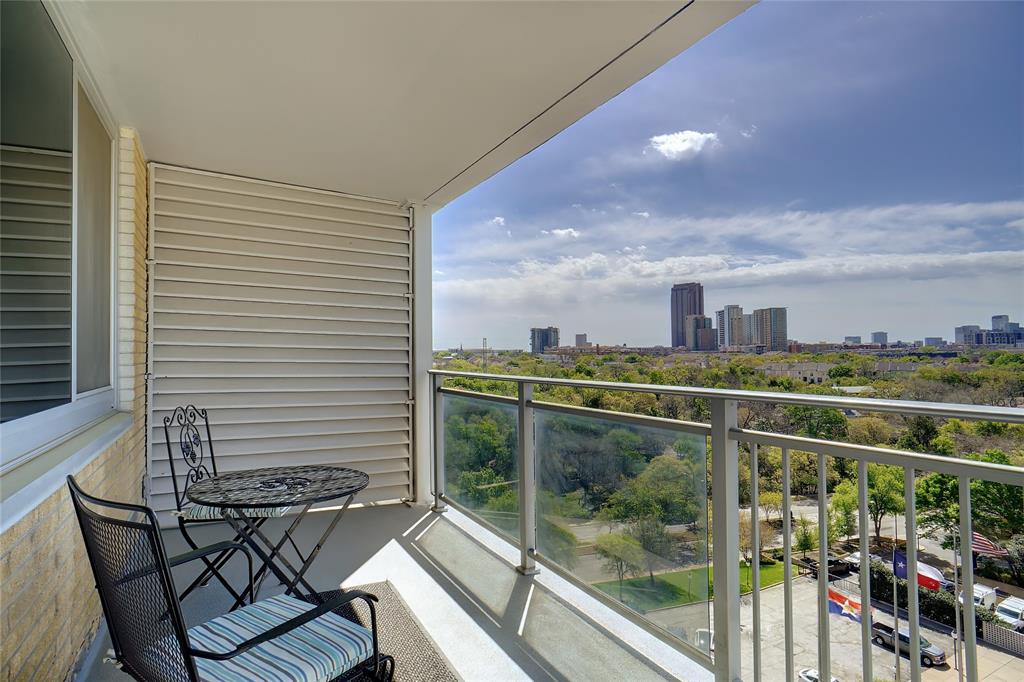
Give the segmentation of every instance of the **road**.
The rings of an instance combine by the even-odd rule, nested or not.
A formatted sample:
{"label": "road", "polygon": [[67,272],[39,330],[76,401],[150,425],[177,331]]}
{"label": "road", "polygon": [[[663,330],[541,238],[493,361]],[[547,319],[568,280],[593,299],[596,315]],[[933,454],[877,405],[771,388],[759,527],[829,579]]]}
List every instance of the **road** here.
{"label": "road", "polygon": [[[920,559],[948,573],[952,574],[952,551],[948,549],[943,549],[940,542],[919,533],[918,538],[919,555]],[[817,499],[793,498],[791,508],[795,518],[806,518],[817,525],[818,519]],[[889,515],[884,517],[881,527],[881,536],[886,537],[892,537],[895,531],[898,538],[905,538],[905,515],[895,516]],[[782,542],[781,534],[776,534],[767,546],[781,546]],[[873,525],[869,523],[869,528],[873,540],[874,534]],[[749,506],[743,510],[749,512]]]}

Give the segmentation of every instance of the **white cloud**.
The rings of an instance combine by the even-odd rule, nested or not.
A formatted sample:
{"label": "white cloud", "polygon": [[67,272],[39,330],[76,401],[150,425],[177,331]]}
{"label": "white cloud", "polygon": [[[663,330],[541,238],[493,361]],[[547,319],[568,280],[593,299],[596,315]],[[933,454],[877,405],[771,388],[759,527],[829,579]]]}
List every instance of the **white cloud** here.
{"label": "white cloud", "polygon": [[697,156],[707,147],[719,144],[717,132],[701,132],[689,130],[685,130],[672,133],[654,136],[649,139],[649,145],[648,149],[652,149],[671,161],[686,161],[691,160]]}
{"label": "white cloud", "polygon": [[1019,274],[1019,264],[1024,261],[1024,251],[997,251],[973,253],[954,253],[870,254],[842,257],[819,257],[795,260],[772,257],[741,258],[729,255],[677,256],[650,260],[641,249],[624,249],[618,254],[591,253],[584,256],[565,256],[554,259],[530,259],[521,261],[505,273],[482,279],[456,279],[437,283],[437,294],[451,304],[483,305],[490,291],[501,290],[510,302],[532,305],[554,305],[570,307],[607,297],[621,301],[635,297],[660,297],[673,282],[696,277],[710,290],[772,286],[804,287],[832,282],[860,286],[869,281],[883,280],[903,284],[911,281],[943,279],[954,273],[984,273],[988,276]]}
{"label": "white cloud", "polygon": [[580,232],[573,228],[558,228],[560,229],[545,230],[541,230],[541,233],[547,235],[551,235],[559,239],[576,239],[580,236]]}
{"label": "white cloud", "polygon": [[758,128],[757,124],[752,124],[746,129],[740,130],[740,135],[745,138],[748,139],[752,138],[756,135]]}
{"label": "white cloud", "polygon": [[442,276],[446,273],[442,270],[435,269],[433,272],[437,275],[442,275]]}
{"label": "white cloud", "polygon": [[495,216],[489,221],[492,225],[499,226],[504,226],[506,222],[504,217],[500,216]]}
{"label": "white cloud", "polygon": [[650,213],[647,211],[636,211],[631,214],[640,217],[645,218],[645,219],[650,217]]}

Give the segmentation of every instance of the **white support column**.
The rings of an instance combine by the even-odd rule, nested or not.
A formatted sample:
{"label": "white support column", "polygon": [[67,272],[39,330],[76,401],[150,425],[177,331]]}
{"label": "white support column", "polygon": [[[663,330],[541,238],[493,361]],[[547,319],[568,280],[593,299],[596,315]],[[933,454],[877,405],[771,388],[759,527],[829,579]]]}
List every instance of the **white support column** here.
{"label": "white support column", "polygon": [[413,438],[413,495],[416,502],[425,503],[430,499],[433,461],[432,454],[433,429],[431,416],[433,400],[432,381],[428,371],[432,366],[432,207],[425,204],[413,205],[412,257],[413,281],[411,302],[412,346],[410,350],[410,361],[413,374],[411,378],[413,389],[412,428]]}
{"label": "white support column", "polygon": [[533,384],[521,381],[518,386],[518,456],[520,525],[519,529],[521,556],[521,562],[516,570],[525,575],[537,574],[537,570],[534,556],[536,551],[536,496],[534,410],[531,405],[533,398]]}
{"label": "white support column", "polygon": [[710,400],[712,452],[713,564],[718,569],[713,572],[715,653],[716,681],[731,682],[741,679],[740,598],[739,573],[739,533],[738,444],[729,434],[730,429],[737,426],[737,401],[716,398]]}

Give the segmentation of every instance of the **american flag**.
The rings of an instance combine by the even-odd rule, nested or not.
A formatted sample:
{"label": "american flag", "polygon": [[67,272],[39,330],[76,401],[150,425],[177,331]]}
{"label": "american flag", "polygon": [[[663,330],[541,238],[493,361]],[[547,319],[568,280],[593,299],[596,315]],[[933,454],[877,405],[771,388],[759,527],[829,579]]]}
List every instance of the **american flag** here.
{"label": "american flag", "polygon": [[972,537],[972,551],[981,555],[994,556],[1007,556],[1008,552],[977,532],[973,532]]}

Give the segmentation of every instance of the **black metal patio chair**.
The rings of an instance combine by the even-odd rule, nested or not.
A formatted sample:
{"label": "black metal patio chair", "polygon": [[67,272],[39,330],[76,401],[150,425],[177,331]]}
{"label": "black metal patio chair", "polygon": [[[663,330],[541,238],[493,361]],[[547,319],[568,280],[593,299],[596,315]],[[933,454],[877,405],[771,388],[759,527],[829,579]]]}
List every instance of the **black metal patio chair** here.
{"label": "black metal patio chair", "polygon": [[[362,677],[389,682],[394,675],[394,660],[379,653],[374,595],[352,589],[318,606],[283,594],[249,604],[189,629],[185,623],[170,567],[233,549],[248,557],[250,586],[252,581],[252,560],[245,545],[225,541],[172,557],[167,557],[154,512],[148,507],[104,500],[84,493],[71,475],[67,479],[113,646],[115,660],[123,672],[146,682],[223,682],[252,679],[270,682],[324,682]],[[333,612],[356,599],[363,599],[370,608],[370,630]]]}
{"label": "black metal patio chair", "polygon": [[[188,531],[189,525],[223,521],[220,510],[213,507],[193,504],[186,498],[189,485],[218,474],[207,410],[190,405],[176,407],[172,414],[163,419],[163,428],[174,493],[176,509],[172,514],[177,518],[179,528],[187,544],[194,550],[199,547]],[[236,606],[241,604],[246,594],[239,595],[218,573],[237,550],[231,547],[212,559],[202,558],[206,568],[181,592],[180,599],[184,600],[197,587],[207,585],[215,576],[236,600]],[[289,511],[289,507],[245,509],[244,513],[253,520],[257,529],[269,519],[282,517]],[[183,483],[179,486],[178,472],[175,463],[176,457],[173,451],[175,441],[186,468]],[[289,535],[287,539],[302,562],[304,557]],[[260,586],[266,567],[261,567],[255,579],[255,584]],[[236,533],[232,542],[238,542],[244,539]],[[176,432],[176,438],[172,438],[172,432]]]}

